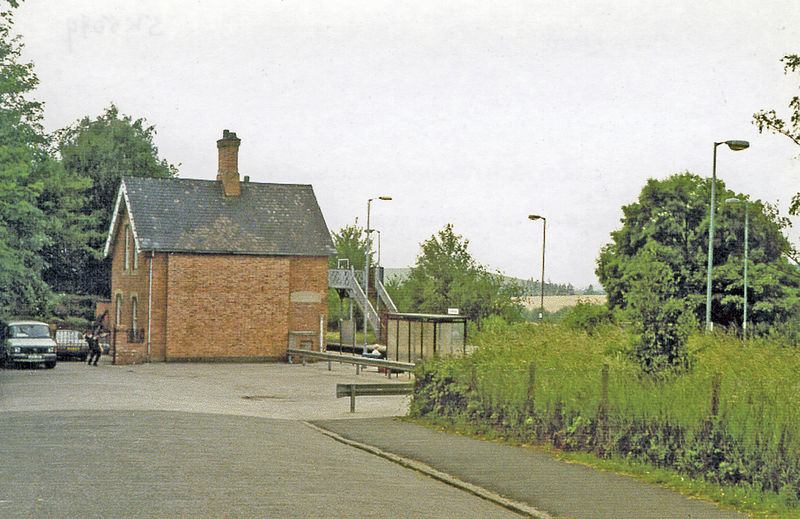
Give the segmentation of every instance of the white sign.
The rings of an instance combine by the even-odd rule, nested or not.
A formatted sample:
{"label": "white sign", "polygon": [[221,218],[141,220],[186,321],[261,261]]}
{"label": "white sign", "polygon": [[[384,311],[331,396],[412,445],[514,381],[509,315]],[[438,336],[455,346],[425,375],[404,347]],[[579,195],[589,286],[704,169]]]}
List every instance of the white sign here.
{"label": "white sign", "polygon": [[448,308],[448,315],[459,315],[459,309],[457,308]]}

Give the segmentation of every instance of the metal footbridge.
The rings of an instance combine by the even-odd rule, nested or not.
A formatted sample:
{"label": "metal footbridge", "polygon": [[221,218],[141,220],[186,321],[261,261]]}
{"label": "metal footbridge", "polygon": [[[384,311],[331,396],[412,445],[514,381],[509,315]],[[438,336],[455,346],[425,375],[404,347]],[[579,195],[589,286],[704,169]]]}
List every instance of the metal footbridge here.
{"label": "metal footbridge", "polygon": [[[328,283],[329,287],[345,292],[348,297],[356,302],[366,316],[369,324],[375,332],[377,336],[380,332],[380,317],[374,306],[367,296],[364,289],[365,271],[351,269],[328,269]],[[399,311],[379,278],[375,275],[371,281],[370,286],[375,289],[380,300],[391,313]]]}

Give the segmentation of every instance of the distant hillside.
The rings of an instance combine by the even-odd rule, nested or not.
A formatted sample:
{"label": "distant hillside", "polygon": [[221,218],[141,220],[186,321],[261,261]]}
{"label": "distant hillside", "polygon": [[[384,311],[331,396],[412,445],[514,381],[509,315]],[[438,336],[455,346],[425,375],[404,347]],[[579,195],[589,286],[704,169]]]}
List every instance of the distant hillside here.
{"label": "distant hillside", "polygon": [[[576,288],[570,283],[564,284],[545,282],[545,288],[544,292],[545,296],[560,296],[604,294],[603,288],[590,286],[587,288]],[[541,294],[540,282],[535,280],[524,280],[508,276],[503,276],[507,283],[513,283],[522,286],[526,296],[535,296]],[[404,268],[384,267],[384,279],[387,281],[398,278],[405,279],[409,276],[411,268]]]}
{"label": "distant hillside", "polygon": [[[579,302],[591,304],[605,304],[607,299],[607,295],[581,295],[566,295],[544,296],[544,308],[547,313],[554,313],[562,308],[576,306]],[[540,297],[530,296],[519,298],[522,303],[528,310],[537,311],[540,307],[542,301]]]}

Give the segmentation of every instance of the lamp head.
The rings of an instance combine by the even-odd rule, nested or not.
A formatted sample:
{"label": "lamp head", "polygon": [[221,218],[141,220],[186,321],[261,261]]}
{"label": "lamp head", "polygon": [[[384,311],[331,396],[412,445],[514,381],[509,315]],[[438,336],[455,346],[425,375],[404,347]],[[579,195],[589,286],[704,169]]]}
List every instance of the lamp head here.
{"label": "lamp head", "polygon": [[729,198],[725,200],[725,203],[733,204],[742,203],[742,200],[741,200],[737,198]]}
{"label": "lamp head", "polygon": [[379,196],[381,197],[377,197],[381,200],[392,200],[392,197],[386,196]]}
{"label": "lamp head", "polygon": [[536,220],[543,219],[545,218],[539,215],[530,215],[527,217],[531,220]]}
{"label": "lamp head", "polygon": [[742,140],[730,140],[724,142],[730,149],[734,151],[738,151],[743,150],[749,147],[749,142]]}

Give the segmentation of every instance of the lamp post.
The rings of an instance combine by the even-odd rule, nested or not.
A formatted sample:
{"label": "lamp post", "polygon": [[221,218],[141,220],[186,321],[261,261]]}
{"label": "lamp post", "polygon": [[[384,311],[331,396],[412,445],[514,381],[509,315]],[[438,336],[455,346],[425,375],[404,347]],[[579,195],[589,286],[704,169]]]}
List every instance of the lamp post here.
{"label": "lamp post", "polygon": [[380,259],[381,241],[381,231],[377,229],[371,229],[369,233],[377,233],[378,237],[377,257],[376,268],[375,284],[376,292],[376,305],[375,309],[379,316],[380,315],[379,304],[380,300],[380,296],[377,292],[377,278],[378,280],[377,272],[380,268],[381,263]]}
{"label": "lamp post", "polygon": [[[366,259],[365,264],[365,301],[369,301],[368,296],[370,257],[370,209],[370,205],[373,200],[381,200],[388,201],[392,200],[392,197],[386,196],[381,196],[368,199],[367,210],[367,224],[366,233],[367,245],[365,255]],[[364,327],[363,331],[364,335],[363,353],[367,353],[367,338],[368,318],[366,308],[364,310]]]}
{"label": "lamp post", "polygon": [[545,262],[545,250],[546,228],[546,218],[542,216],[538,215],[529,215],[528,218],[533,221],[538,220],[542,220],[543,224],[543,232],[542,255],[542,271],[540,289],[540,312],[539,316],[540,320],[543,319],[544,308],[543,304],[544,284]]}
{"label": "lamp post", "polygon": [[739,151],[749,147],[749,142],[741,140],[728,140],[730,141],[714,142],[713,157],[711,194],[710,210],[709,233],[707,279],[706,302],[706,333],[711,332],[711,292],[712,282],[711,278],[713,259],[714,216],[715,212],[715,196],[716,174],[716,161],[717,147],[722,144],[726,144],[732,151]]}
{"label": "lamp post", "polygon": [[747,281],[748,263],[748,249],[749,217],[749,201],[736,198],[728,198],[725,203],[736,204],[745,203],[745,219],[744,242],[744,291],[743,295],[744,299],[743,306],[743,340],[746,341],[747,335],[747,321],[748,285]]}

